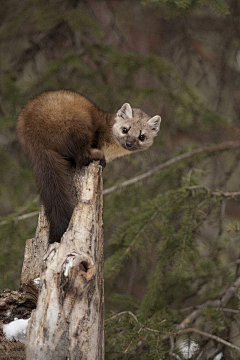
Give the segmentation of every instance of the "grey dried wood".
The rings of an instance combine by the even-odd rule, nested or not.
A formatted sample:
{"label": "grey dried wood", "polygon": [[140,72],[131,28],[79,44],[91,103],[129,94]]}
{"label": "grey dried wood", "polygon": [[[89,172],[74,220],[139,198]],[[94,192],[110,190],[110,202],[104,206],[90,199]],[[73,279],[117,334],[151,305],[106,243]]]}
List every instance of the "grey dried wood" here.
{"label": "grey dried wood", "polygon": [[[75,182],[78,201],[68,228],[60,243],[51,244],[47,250],[42,261],[31,260],[32,255],[37,255],[37,241],[28,246],[24,262],[33,262],[30,266],[25,264],[23,268],[22,284],[38,276],[37,272],[39,272],[41,279],[36,310],[33,311],[27,332],[26,348],[26,356],[27,360],[33,359],[38,360],[44,359],[53,360],[69,359],[100,360],[104,359],[104,341],[103,304],[104,300],[103,293],[103,263],[102,198],[102,168],[95,162],[75,173]],[[41,216],[36,237],[43,236],[41,253],[45,251],[46,225],[45,221]]]}

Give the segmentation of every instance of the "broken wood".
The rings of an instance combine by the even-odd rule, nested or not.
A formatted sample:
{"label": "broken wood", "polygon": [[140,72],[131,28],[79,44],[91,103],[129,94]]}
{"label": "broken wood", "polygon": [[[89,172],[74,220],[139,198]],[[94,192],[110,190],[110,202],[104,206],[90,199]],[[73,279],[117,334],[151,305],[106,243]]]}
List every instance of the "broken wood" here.
{"label": "broken wood", "polygon": [[96,359],[100,360],[104,358],[103,328],[103,242],[102,219],[102,169],[96,161],[80,171],[76,170],[75,183],[77,195],[77,204],[68,228],[60,243],[55,243],[48,246],[47,240],[48,234],[48,226],[43,211],[40,216],[36,238],[28,241],[26,249],[20,287],[24,289],[34,282],[35,278],[41,277],[37,304],[37,308],[32,313],[27,332],[26,343],[26,359],[45,360],[77,359],[92,360]]}
{"label": "broken wood", "polygon": [[31,292],[31,289],[29,289],[29,284],[31,284],[32,290],[36,294],[38,287],[37,281],[34,282],[35,279],[39,278],[41,272],[41,268],[43,263],[43,259],[47,251],[48,247],[48,242],[49,228],[47,220],[45,214],[43,206],[42,205],[39,215],[38,224],[35,237],[26,241],[24,259],[23,263],[21,276],[20,281],[20,289],[23,291],[27,291]]}
{"label": "broken wood", "polygon": [[35,306],[32,300],[32,295],[28,293],[24,293],[17,291],[6,289],[0,291],[0,359],[7,360],[25,360],[25,346],[22,342],[18,341],[12,341],[7,339],[3,331],[3,325],[7,324],[11,322],[16,318],[21,319],[26,319],[30,317],[32,311]]}

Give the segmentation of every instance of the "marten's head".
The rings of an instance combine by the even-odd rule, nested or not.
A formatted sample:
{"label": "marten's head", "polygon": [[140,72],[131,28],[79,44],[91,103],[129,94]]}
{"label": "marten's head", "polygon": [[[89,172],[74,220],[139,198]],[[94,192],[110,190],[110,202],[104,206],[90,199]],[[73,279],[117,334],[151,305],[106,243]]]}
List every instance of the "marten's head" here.
{"label": "marten's head", "polygon": [[159,115],[157,115],[151,118],[145,113],[141,110],[137,108],[131,108],[130,104],[125,103],[117,113],[115,117],[115,122],[113,126],[113,132],[114,140],[125,149],[131,151],[140,151],[147,150],[153,143],[153,139],[157,134],[160,128],[161,118]]}

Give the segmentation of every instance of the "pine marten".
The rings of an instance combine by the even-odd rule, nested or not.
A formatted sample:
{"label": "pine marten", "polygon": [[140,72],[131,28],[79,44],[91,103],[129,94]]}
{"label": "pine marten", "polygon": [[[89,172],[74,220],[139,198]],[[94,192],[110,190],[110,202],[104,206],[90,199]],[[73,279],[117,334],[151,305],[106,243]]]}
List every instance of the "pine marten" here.
{"label": "pine marten", "polygon": [[94,160],[99,160],[102,166],[116,158],[137,151],[147,150],[152,144],[153,140],[159,131],[161,119],[158,115],[150,117],[141,110],[136,108],[131,108],[130,104],[125,103],[115,115],[101,110],[94,104],[78,93],[66,90],[50,91],[37,96],[28,102],[20,113],[17,123],[17,132],[23,151],[30,160],[40,194],[50,226],[49,243],[59,242],[69,223],[74,207],[71,195],[71,182],[69,178],[70,167],[73,163],[84,167]]}

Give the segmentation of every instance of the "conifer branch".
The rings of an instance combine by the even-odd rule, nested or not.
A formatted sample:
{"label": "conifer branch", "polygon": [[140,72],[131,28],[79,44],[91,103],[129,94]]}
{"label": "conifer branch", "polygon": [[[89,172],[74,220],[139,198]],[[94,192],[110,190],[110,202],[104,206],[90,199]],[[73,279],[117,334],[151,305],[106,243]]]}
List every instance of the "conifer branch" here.
{"label": "conifer branch", "polygon": [[177,328],[181,330],[186,328],[186,326],[192,322],[202,313],[205,308],[209,306],[217,308],[223,307],[224,308],[240,286],[240,275],[236,280],[233,285],[228,288],[225,293],[222,297],[221,299],[210,301],[205,302],[204,304],[200,305],[183,320],[177,327]]}
{"label": "conifer branch", "polygon": [[140,236],[142,235],[149,224],[150,223],[151,223],[162,208],[168,204],[168,202],[163,205],[160,206],[152,215],[145,223],[140,230],[133,239],[130,244],[121,256],[120,255],[119,262],[117,263],[115,263],[115,265],[111,267],[109,271],[113,272],[116,268],[118,264],[122,262],[122,261],[130,251]]}
{"label": "conifer branch", "polygon": [[[216,341],[231,348],[237,350],[240,354],[240,347],[233,344],[215,335],[210,334],[201,330],[194,328],[188,328],[179,330],[176,332],[166,332],[159,330],[153,329],[145,326],[140,322],[138,320],[136,316],[130,311],[123,311],[123,312],[116,314],[109,318],[105,320],[105,323],[119,316],[126,314],[130,315],[139,325],[140,327],[140,331],[139,329],[135,336],[143,329],[147,330],[148,331],[163,334],[165,333],[168,336],[163,338],[165,339],[172,335],[179,335],[187,333],[195,333],[205,337],[207,337]],[[128,350],[133,340],[132,340],[128,346],[124,353],[126,353],[126,350]],[[161,321],[164,322],[165,320]]]}
{"label": "conifer branch", "polygon": [[[219,144],[197,149],[177,156],[170,159],[163,163],[156,166],[150,170],[144,173],[126,181],[120,184],[118,184],[104,190],[102,195],[106,195],[117,190],[119,190],[128,186],[136,183],[142,180],[151,176],[159,171],[169,167],[174,164],[186,159],[193,157],[200,154],[207,153],[211,154],[211,153],[240,148],[240,142],[229,141],[227,142],[223,142]],[[185,188],[188,190],[201,189],[199,188],[205,189],[213,196],[218,196],[229,197],[233,198],[239,196],[240,196],[240,192],[233,192],[213,191],[207,187],[203,186],[190,186]],[[15,217],[14,219],[7,219],[0,222],[0,227],[12,221],[16,222],[32,217],[37,216],[39,212],[35,211],[30,213]]]}
{"label": "conifer branch", "polygon": [[179,274],[181,274],[183,266],[184,255],[186,246],[187,232],[187,230],[185,234],[184,233],[182,248],[181,254],[181,258],[179,270]]}
{"label": "conifer branch", "polygon": [[[198,155],[205,153],[211,153],[240,148],[240,143],[235,141],[227,141],[216,145],[212,145],[204,148],[199,148],[180,155],[174,157],[168,160],[163,163],[156,166],[150,170],[140,175],[134,177],[122,183],[103,190],[103,195],[107,195],[114,191],[119,190],[128,186],[134,184],[151,176],[161,170],[165,169],[170,166],[181,161],[192,157]],[[187,190],[204,189],[209,192],[213,196],[220,196],[233,198],[239,196],[240,196],[240,192],[225,192],[220,190],[218,191],[213,191],[206,186],[200,186],[196,185],[186,187]],[[14,219],[4,220],[0,222],[0,227],[12,221],[16,222],[30,218],[38,215],[39,211],[33,211],[33,212],[19,216],[15,217]]]}
{"label": "conifer branch", "polygon": [[199,148],[177,156],[170,159],[165,162],[158,165],[146,172],[133,178],[126,181],[120,184],[118,184],[104,190],[102,194],[106,195],[116,190],[119,190],[128,186],[134,184],[151,176],[159,171],[169,167],[174,164],[186,159],[202,154],[206,153],[210,154],[227,150],[235,149],[240,148],[240,142],[230,141],[226,142],[223,142],[216,145],[212,145],[204,148]]}
{"label": "conifer branch", "polygon": [[[200,186],[196,185],[194,186],[189,186],[184,189],[189,190],[205,189],[211,196],[220,196],[228,198],[234,198],[240,196],[240,192],[224,192],[220,190],[218,191],[214,191],[209,188],[205,186]],[[17,223],[18,221],[27,219],[38,215],[39,213],[39,211],[35,211],[19,216],[18,216],[12,219],[4,220],[0,222],[0,226],[6,225],[8,223],[12,222]],[[234,263],[240,262],[240,260],[235,260],[237,261],[228,265],[231,266],[236,264]],[[105,189],[107,190],[111,189],[110,187],[109,189]],[[117,190],[118,190],[118,188],[114,189]],[[107,194],[108,194],[108,192],[104,193]],[[121,183],[124,184],[126,183]]]}
{"label": "conifer branch", "polygon": [[[240,192],[224,192],[220,190],[218,191],[213,191],[209,188],[205,186],[199,186],[195,185],[197,186],[192,186],[186,187],[187,190],[204,189],[210,194],[213,196],[220,196],[232,198],[240,196]],[[12,219],[6,220],[4,220],[0,222],[0,226],[6,225],[8,223],[12,222],[16,223],[19,221],[27,219],[33,217],[37,216],[39,213],[39,211],[35,211],[19,216],[18,216]],[[240,259],[233,262],[228,265],[231,266],[232,266],[240,262]],[[118,188],[114,189],[117,190]],[[108,194],[108,191],[107,193],[104,194]]]}

